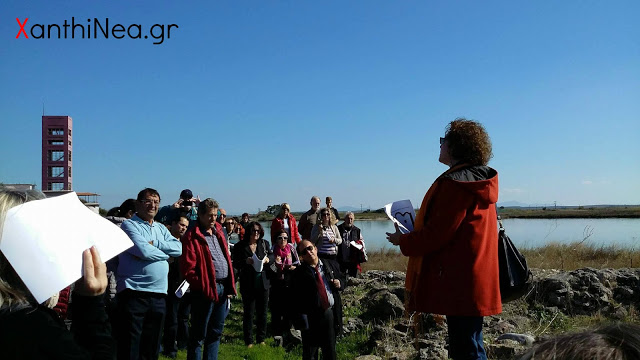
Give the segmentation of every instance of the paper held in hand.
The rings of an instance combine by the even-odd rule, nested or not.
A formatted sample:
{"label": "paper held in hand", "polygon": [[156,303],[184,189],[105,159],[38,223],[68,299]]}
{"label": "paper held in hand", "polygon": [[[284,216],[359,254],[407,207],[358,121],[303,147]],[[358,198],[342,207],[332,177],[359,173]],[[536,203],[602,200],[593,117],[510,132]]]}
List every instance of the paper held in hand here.
{"label": "paper held in hand", "polygon": [[264,263],[263,264],[264,259],[259,259],[255,253],[254,253],[252,257],[253,259],[253,266],[255,271],[259,273],[262,272]]}
{"label": "paper held in hand", "polygon": [[385,212],[388,217],[396,224],[398,224],[400,231],[404,234],[411,232],[414,228],[415,215],[415,211],[410,200],[401,200],[385,205]]}
{"label": "paper held in hand", "polygon": [[118,226],[87,208],[78,198],[75,191],[61,196],[28,202],[10,209],[5,218],[0,245],[0,249],[39,304],[82,277],[82,252],[95,244],[103,263],[134,245],[132,241]]}
{"label": "paper held in hand", "polygon": [[190,284],[186,281],[188,280],[184,280],[180,285],[175,292],[175,296],[178,298],[182,298],[189,288]]}

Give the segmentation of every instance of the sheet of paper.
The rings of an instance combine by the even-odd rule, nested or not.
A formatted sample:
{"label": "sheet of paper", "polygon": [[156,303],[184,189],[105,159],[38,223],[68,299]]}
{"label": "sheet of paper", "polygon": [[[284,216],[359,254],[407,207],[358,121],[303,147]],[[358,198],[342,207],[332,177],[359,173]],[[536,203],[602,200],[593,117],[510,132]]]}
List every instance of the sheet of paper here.
{"label": "sheet of paper", "polygon": [[0,249],[38,302],[41,303],[82,276],[82,252],[95,244],[103,261],[107,261],[133,245],[128,236],[117,226],[89,209],[80,201],[75,193],[71,193],[47,199],[31,201],[10,209],[7,213],[0,242]]}
{"label": "sheet of paper", "polygon": [[253,266],[256,272],[260,273],[261,271],[262,273],[264,262],[263,264],[263,259],[259,259],[255,253],[254,252],[252,259],[253,257]]}
{"label": "sheet of paper", "polygon": [[182,298],[189,288],[190,284],[186,281],[188,280],[183,280],[183,281],[178,288],[175,293],[176,297],[178,298]]}
{"label": "sheet of paper", "polygon": [[385,212],[390,219],[399,226],[400,231],[404,234],[411,232],[414,228],[415,215],[415,211],[412,205],[410,200],[401,200],[385,205]]}
{"label": "sheet of paper", "polygon": [[362,246],[364,245],[356,243],[355,241],[351,241],[350,244],[352,246],[359,250],[360,250],[364,247]]}

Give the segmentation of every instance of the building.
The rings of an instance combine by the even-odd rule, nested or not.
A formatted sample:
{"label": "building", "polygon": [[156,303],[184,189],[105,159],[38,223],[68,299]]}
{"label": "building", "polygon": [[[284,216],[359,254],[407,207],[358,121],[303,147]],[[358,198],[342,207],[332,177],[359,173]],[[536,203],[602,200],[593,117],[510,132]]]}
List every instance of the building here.
{"label": "building", "polygon": [[37,189],[35,184],[8,184],[0,183],[0,190],[4,189],[7,190],[15,190],[20,191],[33,190]]}
{"label": "building", "polygon": [[52,191],[58,192],[65,191],[72,191],[72,118],[68,116],[42,116],[42,188],[43,192]]}

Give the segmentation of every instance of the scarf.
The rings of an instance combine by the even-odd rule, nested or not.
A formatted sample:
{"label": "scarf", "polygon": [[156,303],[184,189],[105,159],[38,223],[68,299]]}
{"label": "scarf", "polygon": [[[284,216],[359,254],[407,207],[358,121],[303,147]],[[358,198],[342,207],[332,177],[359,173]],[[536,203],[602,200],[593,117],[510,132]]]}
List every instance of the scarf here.
{"label": "scarf", "polygon": [[292,253],[291,255],[292,247],[287,244],[283,249],[278,246],[274,246],[274,255],[276,259],[276,266],[280,271],[280,273],[284,272],[284,268],[288,265],[288,266],[292,265]]}

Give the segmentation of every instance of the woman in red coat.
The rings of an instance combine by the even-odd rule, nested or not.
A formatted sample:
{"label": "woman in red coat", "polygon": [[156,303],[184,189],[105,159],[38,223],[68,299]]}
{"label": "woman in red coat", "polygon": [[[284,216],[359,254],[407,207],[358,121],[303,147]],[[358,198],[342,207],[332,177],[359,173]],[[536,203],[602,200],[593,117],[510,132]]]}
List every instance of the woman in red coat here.
{"label": "woman in red coat", "polygon": [[300,242],[301,240],[298,230],[295,218],[290,212],[290,207],[288,203],[283,203],[277,216],[273,219],[271,227],[271,243],[274,244],[278,235],[281,230],[285,230],[289,236],[289,242],[296,244]]}
{"label": "woman in red coat", "polygon": [[403,254],[410,257],[407,271],[406,284],[409,311],[447,315],[449,338],[449,356],[453,359],[486,359],[482,336],[483,316],[498,314],[502,311],[499,286],[497,217],[495,205],[498,197],[498,173],[486,165],[492,155],[490,138],[479,122],[456,118],[447,127],[444,138],[440,138],[440,162],[450,167],[439,176],[428,191],[423,200],[412,232],[403,235],[397,230],[394,234],[386,233],[390,242],[399,246]]}

